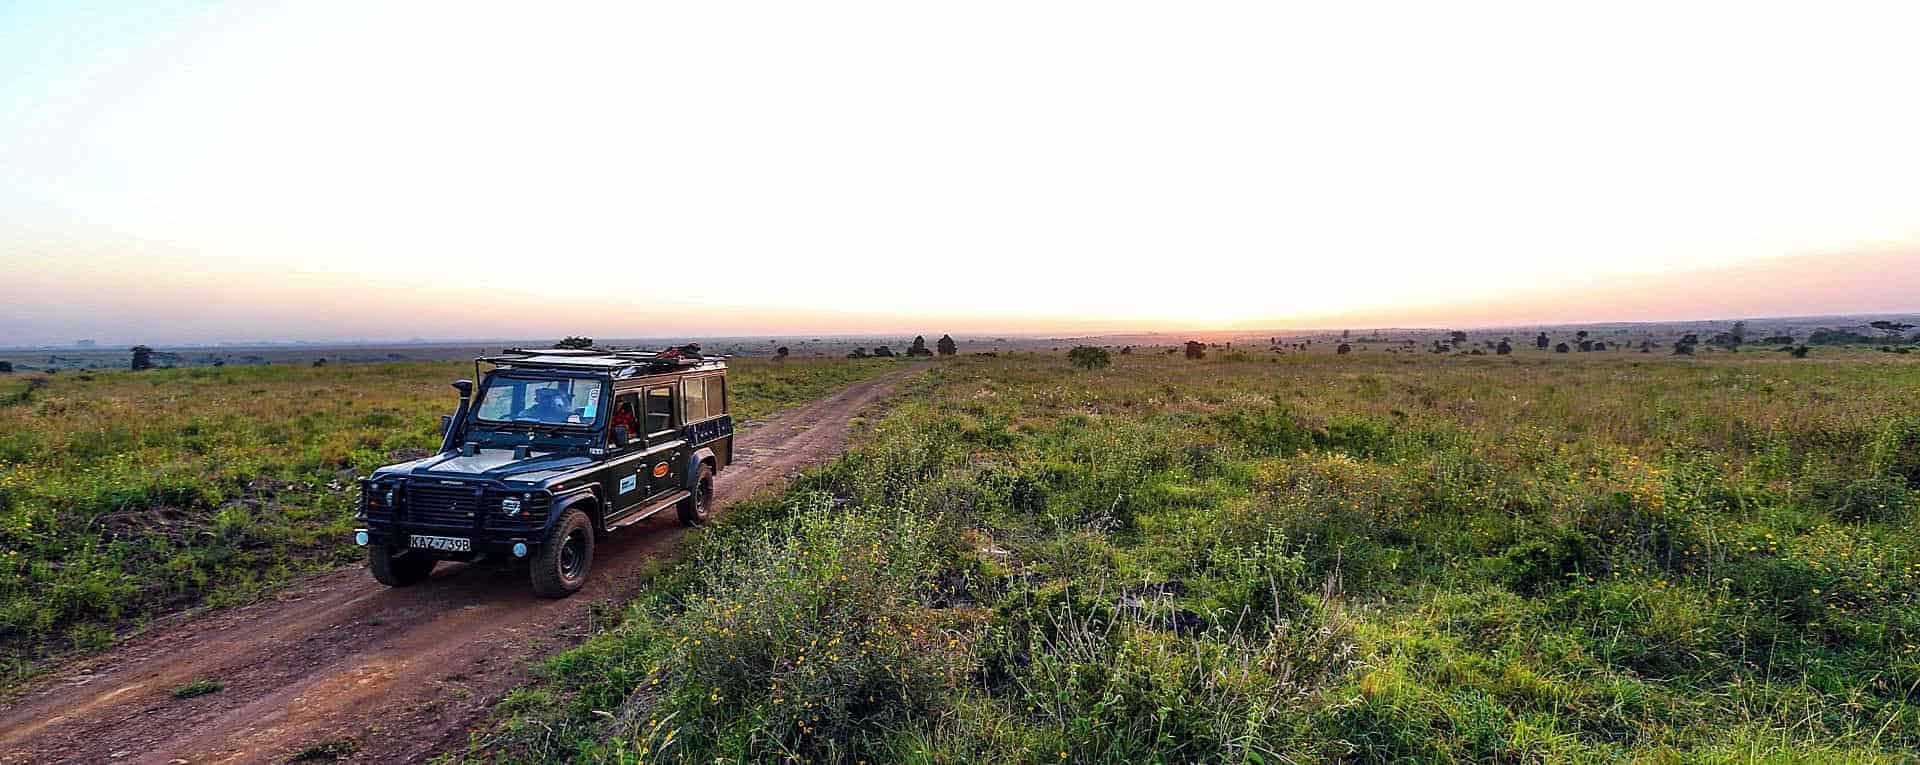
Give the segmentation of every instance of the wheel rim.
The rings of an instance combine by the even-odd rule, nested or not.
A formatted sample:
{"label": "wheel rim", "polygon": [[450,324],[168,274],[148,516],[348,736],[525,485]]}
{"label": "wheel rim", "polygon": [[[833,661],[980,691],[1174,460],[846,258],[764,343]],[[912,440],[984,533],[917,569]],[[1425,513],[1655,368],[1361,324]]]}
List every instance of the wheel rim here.
{"label": "wheel rim", "polygon": [[559,561],[559,572],[562,577],[570,581],[579,578],[585,565],[586,551],[586,541],[584,531],[576,529],[568,535],[560,550]]}
{"label": "wheel rim", "polygon": [[696,513],[703,518],[707,517],[710,513],[713,493],[712,480],[708,478],[702,480],[699,486],[699,494],[696,506]]}

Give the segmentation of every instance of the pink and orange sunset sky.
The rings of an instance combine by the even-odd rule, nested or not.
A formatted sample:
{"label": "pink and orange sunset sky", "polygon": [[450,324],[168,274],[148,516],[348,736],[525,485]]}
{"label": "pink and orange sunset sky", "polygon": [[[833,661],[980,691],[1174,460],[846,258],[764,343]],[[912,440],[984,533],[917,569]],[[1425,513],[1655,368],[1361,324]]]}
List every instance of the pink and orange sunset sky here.
{"label": "pink and orange sunset sky", "polygon": [[61,3],[0,3],[0,346],[74,341],[145,342],[897,332],[1015,332],[1411,325],[1452,326],[1917,311],[1920,296],[1920,100],[1911,97],[1920,9],[1909,3],[1621,3],[1581,7],[1534,3],[916,3],[554,4],[293,2]]}

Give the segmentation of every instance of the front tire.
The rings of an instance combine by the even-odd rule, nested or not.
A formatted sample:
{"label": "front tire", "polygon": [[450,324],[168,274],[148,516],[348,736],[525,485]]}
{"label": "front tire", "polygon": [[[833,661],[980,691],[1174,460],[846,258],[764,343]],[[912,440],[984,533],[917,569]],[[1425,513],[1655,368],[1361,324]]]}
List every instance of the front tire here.
{"label": "front tire", "polygon": [[406,587],[427,580],[438,561],[423,551],[403,548],[398,549],[376,545],[369,547],[369,570],[377,581],[389,587]]}
{"label": "front tire", "polygon": [[709,463],[702,463],[697,474],[694,488],[691,495],[679,503],[678,511],[681,522],[688,527],[705,525],[712,517],[714,471]]}
{"label": "front tire", "polygon": [[530,562],[531,582],[536,595],[548,598],[564,598],[578,591],[586,581],[591,569],[594,545],[593,526],[587,514],[578,509],[570,509],[555,522],[544,537],[538,552]]}

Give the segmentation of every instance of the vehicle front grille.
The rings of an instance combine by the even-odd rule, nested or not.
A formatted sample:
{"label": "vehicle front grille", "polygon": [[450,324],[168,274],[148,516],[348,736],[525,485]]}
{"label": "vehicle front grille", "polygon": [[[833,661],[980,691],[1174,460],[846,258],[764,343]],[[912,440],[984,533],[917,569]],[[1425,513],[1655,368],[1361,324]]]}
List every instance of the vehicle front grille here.
{"label": "vehicle front grille", "polygon": [[410,522],[419,524],[466,527],[473,526],[481,507],[482,489],[476,486],[472,487],[428,484],[414,484],[408,488],[404,517]]}

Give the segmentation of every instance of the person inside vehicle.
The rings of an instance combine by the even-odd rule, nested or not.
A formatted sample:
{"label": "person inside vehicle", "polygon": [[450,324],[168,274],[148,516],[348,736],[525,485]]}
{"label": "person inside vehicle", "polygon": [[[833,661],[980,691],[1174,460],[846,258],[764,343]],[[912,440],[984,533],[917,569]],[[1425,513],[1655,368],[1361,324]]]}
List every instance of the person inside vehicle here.
{"label": "person inside vehicle", "polygon": [[634,409],[634,403],[630,396],[619,401],[611,422],[611,427],[608,432],[611,440],[612,428],[625,427],[630,439],[639,435],[638,419]]}
{"label": "person inside vehicle", "polygon": [[520,419],[534,420],[551,423],[561,423],[567,420],[569,412],[561,399],[561,390],[554,388],[541,388],[535,390],[536,404],[521,413]]}

